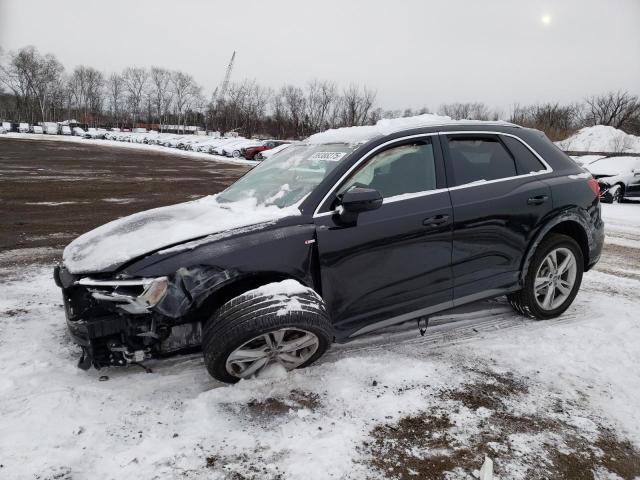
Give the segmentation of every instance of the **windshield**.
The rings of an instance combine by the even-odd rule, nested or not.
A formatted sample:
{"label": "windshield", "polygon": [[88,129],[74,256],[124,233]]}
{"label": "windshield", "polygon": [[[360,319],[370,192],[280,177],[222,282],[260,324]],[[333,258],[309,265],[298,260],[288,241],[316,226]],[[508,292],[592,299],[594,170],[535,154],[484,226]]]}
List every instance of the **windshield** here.
{"label": "windshield", "polygon": [[354,150],[358,146],[341,143],[334,144],[306,144],[292,145],[267,159],[221,193],[217,198],[224,202],[234,202],[249,198],[255,198],[258,205],[274,205],[282,208],[294,205],[300,201],[308,194],[335,168],[339,161]]}

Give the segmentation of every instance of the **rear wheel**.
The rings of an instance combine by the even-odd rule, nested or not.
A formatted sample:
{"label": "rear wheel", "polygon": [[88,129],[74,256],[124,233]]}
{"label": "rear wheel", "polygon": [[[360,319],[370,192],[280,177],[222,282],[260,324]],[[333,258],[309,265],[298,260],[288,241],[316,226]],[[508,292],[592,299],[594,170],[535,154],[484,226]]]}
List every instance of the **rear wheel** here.
{"label": "rear wheel", "polygon": [[277,364],[287,370],[291,370],[309,365],[322,356],[329,346],[333,338],[333,331],[322,301],[312,289],[307,289],[300,286],[300,293],[290,294],[284,293],[266,294],[256,290],[241,295],[222,305],[203,327],[203,350],[206,367],[211,376],[223,382],[232,383],[244,378],[249,378]]}
{"label": "rear wheel", "polygon": [[558,234],[553,234],[542,241],[535,253],[526,276],[523,289],[515,293],[508,295],[508,299],[513,308],[521,314],[538,319],[547,319],[554,318],[560,315],[570,306],[578,292],[581,283],[584,267],[584,262],[582,252],[578,244],[570,237]]}

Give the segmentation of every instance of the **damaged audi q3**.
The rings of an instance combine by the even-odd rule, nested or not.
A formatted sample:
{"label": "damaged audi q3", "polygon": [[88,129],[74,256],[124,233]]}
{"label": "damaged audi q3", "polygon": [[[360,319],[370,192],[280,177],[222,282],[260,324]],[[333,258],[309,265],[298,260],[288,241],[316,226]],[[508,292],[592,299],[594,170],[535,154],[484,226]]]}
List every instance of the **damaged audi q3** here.
{"label": "damaged audi q3", "polygon": [[396,323],[427,318],[432,314],[475,301],[504,295],[518,313],[537,319],[557,318],[569,307],[578,292],[583,274],[598,261],[604,237],[597,182],[539,132],[504,123],[446,121],[425,115],[409,126],[406,119],[319,133],[268,158],[221,193],[190,202],[146,211],[113,221],[77,238],[66,249],[53,277],[62,290],[68,327],[74,341],[82,348],[80,368],[127,365],[201,347],[209,374],[225,383],[251,377],[273,366],[290,370],[309,365],[323,355],[333,341],[341,342]]}

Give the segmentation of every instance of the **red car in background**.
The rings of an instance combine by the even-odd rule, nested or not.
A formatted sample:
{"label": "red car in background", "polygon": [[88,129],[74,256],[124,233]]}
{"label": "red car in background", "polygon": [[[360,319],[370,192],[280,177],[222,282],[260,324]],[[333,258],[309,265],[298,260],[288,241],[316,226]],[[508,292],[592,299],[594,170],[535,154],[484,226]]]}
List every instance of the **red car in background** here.
{"label": "red car in background", "polygon": [[241,152],[245,159],[249,160],[253,160],[258,153],[262,151],[271,149],[275,147],[289,142],[274,140],[270,140],[263,142],[261,146],[256,146],[250,147],[245,149]]}

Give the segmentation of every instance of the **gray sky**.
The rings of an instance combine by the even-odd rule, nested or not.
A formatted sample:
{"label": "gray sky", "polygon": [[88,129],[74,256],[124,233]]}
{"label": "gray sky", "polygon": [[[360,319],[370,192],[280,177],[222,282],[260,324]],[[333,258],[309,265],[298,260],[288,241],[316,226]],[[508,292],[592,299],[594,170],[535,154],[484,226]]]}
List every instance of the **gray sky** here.
{"label": "gray sky", "polygon": [[640,93],[640,0],[397,0],[393,1],[335,0],[308,1],[294,0],[123,0],[0,0],[0,45],[6,52],[29,44],[58,56],[68,70],[81,63],[107,71],[117,71],[129,65],[146,66],[156,65],[190,72],[209,94],[221,81],[232,50],[238,51],[232,79],[255,78],[264,85],[278,87],[286,82],[301,85],[314,78],[331,79],[344,86],[352,82],[365,84],[377,91],[377,103],[384,108],[427,107],[434,109],[444,101],[481,101],[506,109],[515,102],[572,101],[591,94],[620,89]]}

